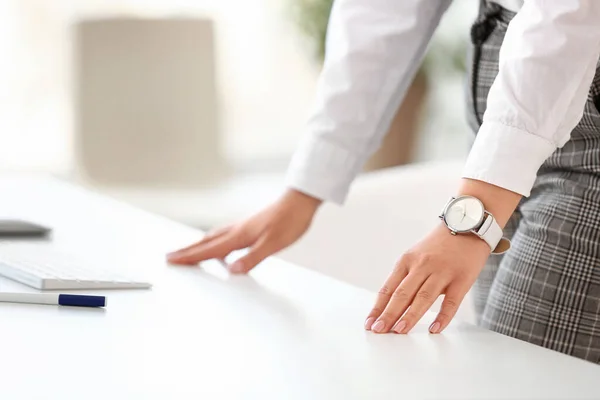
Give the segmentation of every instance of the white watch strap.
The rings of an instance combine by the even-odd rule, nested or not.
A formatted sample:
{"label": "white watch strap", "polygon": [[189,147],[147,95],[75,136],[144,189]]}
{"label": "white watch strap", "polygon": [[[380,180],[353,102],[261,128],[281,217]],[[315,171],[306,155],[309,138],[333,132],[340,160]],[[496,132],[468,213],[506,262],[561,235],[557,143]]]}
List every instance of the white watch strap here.
{"label": "white watch strap", "polygon": [[492,253],[496,254],[500,254],[506,252],[510,247],[510,241],[503,237],[503,232],[495,219],[491,214],[488,214],[479,230],[476,233],[489,245],[492,250]]}

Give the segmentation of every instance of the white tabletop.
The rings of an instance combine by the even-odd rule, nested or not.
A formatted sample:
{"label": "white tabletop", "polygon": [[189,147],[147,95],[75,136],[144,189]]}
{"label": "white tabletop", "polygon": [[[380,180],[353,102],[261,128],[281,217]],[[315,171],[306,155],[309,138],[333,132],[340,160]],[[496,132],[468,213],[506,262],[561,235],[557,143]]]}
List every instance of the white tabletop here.
{"label": "white tabletop", "polygon": [[[47,179],[0,179],[0,215],[32,219],[55,227],[54,244],[126,268],[140,271],[149,276],[155,285],[151,291],[110,291],[106,310],[30,305],[0,304],[0,398],[5,399],[311,399],[591,399],[600,397],[598,366],[465,324],[454,323],[443,335],[428,335],[426,320],[409,335],[376,335],[362,330],[363,321],[374,297],[371,293],[272,258],[248,277],[228,277],[219,265],[208,263],[202,268],[170,267],[164,261],[164,253],[201,236],[199,232],[68,185]],[[0,280],[1,290],[32,290],[5,280]]]}

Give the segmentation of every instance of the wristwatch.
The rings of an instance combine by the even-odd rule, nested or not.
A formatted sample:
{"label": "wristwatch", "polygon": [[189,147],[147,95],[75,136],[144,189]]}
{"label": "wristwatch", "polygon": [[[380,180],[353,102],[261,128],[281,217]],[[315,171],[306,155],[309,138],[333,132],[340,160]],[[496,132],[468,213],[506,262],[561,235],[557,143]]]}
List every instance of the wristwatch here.
{"label": "wristwatch", "polygon": [[510,240],[503,237],[503,232],[492,214],[485,210],[483,203],[478,198],[471,196],[461,196],[450,198],[439,217],[449,229],[452,235],[467,233],[472,233],[485,241],[490,247],[493,254],[500,254],[506,252],[510,247]]}

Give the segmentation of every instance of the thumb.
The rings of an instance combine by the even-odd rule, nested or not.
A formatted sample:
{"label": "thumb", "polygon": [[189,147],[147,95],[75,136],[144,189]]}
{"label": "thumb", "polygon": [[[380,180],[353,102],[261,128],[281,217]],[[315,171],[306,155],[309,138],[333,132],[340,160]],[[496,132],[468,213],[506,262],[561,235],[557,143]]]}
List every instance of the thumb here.
{"label": "thumb", "polygon": [[275,240],[267,238],[260,240],[250,248],[250,250],[247,254],[236,261],[229,267],[229,272],[237,274],[243,274],[247,273],[266,258],[270,256],[279,250]]}

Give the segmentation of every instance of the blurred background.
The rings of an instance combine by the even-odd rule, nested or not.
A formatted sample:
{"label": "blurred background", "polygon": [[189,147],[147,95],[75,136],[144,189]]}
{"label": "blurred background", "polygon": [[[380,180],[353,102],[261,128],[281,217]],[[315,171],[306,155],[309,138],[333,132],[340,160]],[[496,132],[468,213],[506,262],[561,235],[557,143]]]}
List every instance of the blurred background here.
{"label": "blurred background", "polygon": [[[309,111],[323,55],[323,44],[331,0],[14,0],[3,0],[0,6],[0,168],[4,171],[43,171],[79,182],[138,206],[198,227],[207,228],[231,221],[263,205],[279,193],[284,173]],[[437,160],[457,160],[465,157],[469,133],[464,118],[463,92],[469,27],[475,15],[477,1],[455,0],[435,35],[427,57],[385,141],[386,146],[369,161],[366,170]]]}

